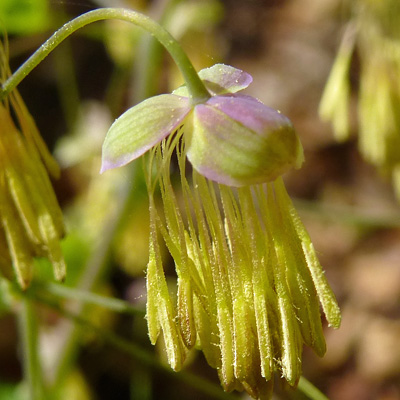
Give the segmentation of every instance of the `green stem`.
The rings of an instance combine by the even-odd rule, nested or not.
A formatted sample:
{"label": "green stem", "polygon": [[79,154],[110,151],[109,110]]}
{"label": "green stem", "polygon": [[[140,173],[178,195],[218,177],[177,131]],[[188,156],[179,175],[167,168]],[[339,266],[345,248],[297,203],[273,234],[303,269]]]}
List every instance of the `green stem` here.
{"label": "green stem", "polygon": [[29,298],[22,298],[21,305],[21,309],[19,315],[19,326],[21,338],[22,348],[23,368],[25,380],[28,386],[29,396],[30,400],[44,400],[43,380],[42,377],[38,351],[38,326],[32,302]]}
{"label": "green stem", "polygon": [[309,399],[314,400],[330,400],[324,394],[309,381],[303,376],[301,376],[301,377],[298,384],[298,390],[305,394]]}
{"label": "green stem", "polygon": [[203,102],[211,96],[200,79],[192,64],[178,42],[160,25],[147,16],[131,10],[115,8],[101,8],[82,15],[65,24],[56,32],[2,85],[0,96],[0,101],[6,96],[45,58],[64,40],[77,30],[91,23],[102,20],[115,19],[123,20],[134,24],[142,28],[153,35],[166,49],[170,54],[177,65],[180,69],[190,94],[192,104]]}

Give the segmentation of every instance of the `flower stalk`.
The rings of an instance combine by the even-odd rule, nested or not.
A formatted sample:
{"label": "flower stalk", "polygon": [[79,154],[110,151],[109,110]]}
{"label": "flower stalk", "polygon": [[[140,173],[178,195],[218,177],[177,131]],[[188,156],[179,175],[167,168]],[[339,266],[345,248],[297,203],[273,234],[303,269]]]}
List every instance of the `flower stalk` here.
{"label": "flower stalk", "polygon": [[119,8],[101,8],[86,13],[68,22],[57,31],[5,82],[2,85],[0,93],[0,100],[4,99],[23,79],[63,41],[76,31],[85,26],[100,20],[116,19],[126,21],[138,26],[150,33],[164,46],[180,69],[186,84],[189,89],[192,103],[195,104],[202,102],[208,99],[211,96],[198,76],[192,64],[178,42],[159,24],[147,16],[131,10]]}

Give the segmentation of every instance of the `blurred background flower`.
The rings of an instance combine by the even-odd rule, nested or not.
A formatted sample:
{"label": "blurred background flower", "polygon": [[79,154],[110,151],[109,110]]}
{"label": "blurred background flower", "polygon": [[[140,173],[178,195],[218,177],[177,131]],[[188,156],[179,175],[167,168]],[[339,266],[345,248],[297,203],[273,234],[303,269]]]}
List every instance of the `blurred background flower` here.
{"label": "blurred background flower", "polygon": [[[342,2],[348,13],[348,20],[339,50],[320,104],[320,113],[322,118],[332,122],[337,139],[341,141],[348,140],[356,128],[358,132],[358,141],[360,152],[366,160],[378,168],[379,172],[392,178],[396,195],[400,199],[400,78],[398,72],[400,64],[400,5],[396,0],[383,3],[367,0],[359,0],[352,2]],[[357,119],[358,127],[352,126],[350,105],[352,96],[357,110]],[[352,68],[357,59],[359,76],[356,84],[352,78]]]}

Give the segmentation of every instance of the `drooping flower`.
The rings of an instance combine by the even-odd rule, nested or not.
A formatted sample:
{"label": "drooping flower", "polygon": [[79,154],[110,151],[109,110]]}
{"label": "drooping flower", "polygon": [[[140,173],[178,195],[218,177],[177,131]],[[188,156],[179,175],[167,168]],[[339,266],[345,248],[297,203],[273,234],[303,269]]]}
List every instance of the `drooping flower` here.
{"label": "drooping flower", "polygon": [[[302,148],[291,123],[286,117],[248,96],[233,93],[248,86],[252,78],[246,73],[229,66],[217,65],[198,73],[212,96],[198,104],[192,105],[185,86],[170,94],[151,98],[130,109],[112,125],[104,143],[102,171],[125,164],[144,154],[145,174],[150,203],[150,255],[147,270],[147,318],[150,340],[154,344],[162,334],[170,366],[175,370],[181,369],[187,353],[193,347],[201,349],[210,365],[218,370],[222,386],[226,391],[245,390],[255,398],[270,398],[275,373],[279,373],[290,385],[295,387],[301,374],[301,356],[303,344],[310,346],[320,357],[326,352],[319,307],[320,302],[330,326],[339,327],[340,311],[317,258],[311,241],[297,214],[285,189],[281,175],[292,167],[299,167],[302,161]],[[167,284],[160,247],[161,237],[174,261],[176,272],[176,296],[172,295]],[[180,176],[179,185],[173,185],[171,178],[171,158],[176,155]],[[194,168],[187,173],[186,157]]]}
{"label": "drooping flower", "polygon": [[[60,239],[64,234],[63,218],[49,178],[49,173],[54,177],[58,176],[59,172],[58,166],[48,151],[40,135],[34,122],[18,92],[14,90],[7,98],[0,103],[0,271],[8,278],[12,278],[12,265],[18,282],[22,288],[26,288],[32,279],[33,271],[34,257],[47,257],[52,263],[56,280],[63,280],[65,276],[65,264],[60,245]],[[9,73],[7,54],[0,41],[0,81],[4,82]]]}
{"label": "drooping flower", "polygon": [[[348,141],[354,128],[351,116],[355,104],[359,150],[364,159],[386,175],[391,176],[396,196],[400,201],[400,80],[398,72],[400,64],[400,3],[396,0],[382,2],[360,0],[345,2],[350,20],[346,23],[346,28],[320,102],[319,112],[322,119],[331,123],[337,141]],[[357,85],[352,85],[353,63],[358,67]]]}

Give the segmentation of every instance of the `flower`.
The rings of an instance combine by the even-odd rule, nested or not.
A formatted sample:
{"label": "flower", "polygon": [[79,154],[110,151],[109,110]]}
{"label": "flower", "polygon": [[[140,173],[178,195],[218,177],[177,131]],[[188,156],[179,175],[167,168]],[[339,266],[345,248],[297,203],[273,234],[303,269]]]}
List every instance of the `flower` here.
{"label": "flower", "polygon": [[[382,2],[360,0],[347,2],[349,20],[346,24],[343,36],[320,102],[319,112],[322,119],[331,123],[336,139],[343,142],[352,138],[353,131],[357,131],[359,151],[364,159],[386,175],[391,177],[396,198],[400,201],[400,112],[400,80],[398,72],[400,61],[400,3],[396,0]],[[357,71],[357,85],[352,85],[354,72]],[[351,118],[354,113],[357,118]]]}
{"label": "flower", "polygon": [[[178,89],[172,94],[154,97],[130,109],[112,125],[104,143],[102,171],[125,164],[144,153],[145,176],[150,206],[150,249],[147,270],[147,320],[150,340],[154,345],[162,335],[170,365],[175,370],[181,369],[188,351],[194,347],[201,350],[210,366],[217,369],[224,390],[246,390],[253,398],[271,398],[274,375],[278,373],[292,386],[296,386],[301,374],[301,357],[303,345],[309,345],[320,357],[326,352],[319,307],[320,303],[330,326],[340,326],[340,312],[334,295],[326,279],[310,239],[287,193],[280,175],[291,167],[299,166],[302,160],[302,149],[292,126],[287,118],[250,97],[225,92],[235,92],[247,86],[252,81],[249,75],[232,67],[217,65],[199,73],[212,95],[207,101],[191,106],[185,86]],[[176,273],[176,294],[172,294],[164,269],[161,245],[166,246],[174,261]],[[171,159],[176,156],[180,175],[180,185],[173,185],[171,178]],[[193,166],[192,173],[187,172],[186,157]]]}
{"label": "flower", "polygon": [[[59,174],[58,166],[49,153],[40,135],[34,122],[18,92],[14,90],[5,101],[0,102],[0,271],[8,278],[12,279],[12,265],[18,282],[23,289],[29,285],[33,275],[34,257],[48,257],[52,263],[56,280],[64,280],[66,268],[60,245],[60,239],[64,234],[64,228],[62,215],[49,179],[49,173],[55,177]],[[0,41],[0,80],[4,81],[9,72],[6,53]]]}
{"label": "flower", "polygon": [[212,95],[205,103],[192,105],[185,85],[170,94],[164,94],[150,98],[131,108],[115,121],[108,133],[103,146],[103,159],[101,172],[124,165],[137,158],[183,125],[188,159],[196,170],[207,178],[217,182],[232,186],[241,186],[271,181],[293,167],[299,167],[304,159],[301,145],[289,119],[252,97],[234,93],[247,87],[253,81],[249,74],[227,65],[217,64],[198,73]]}

